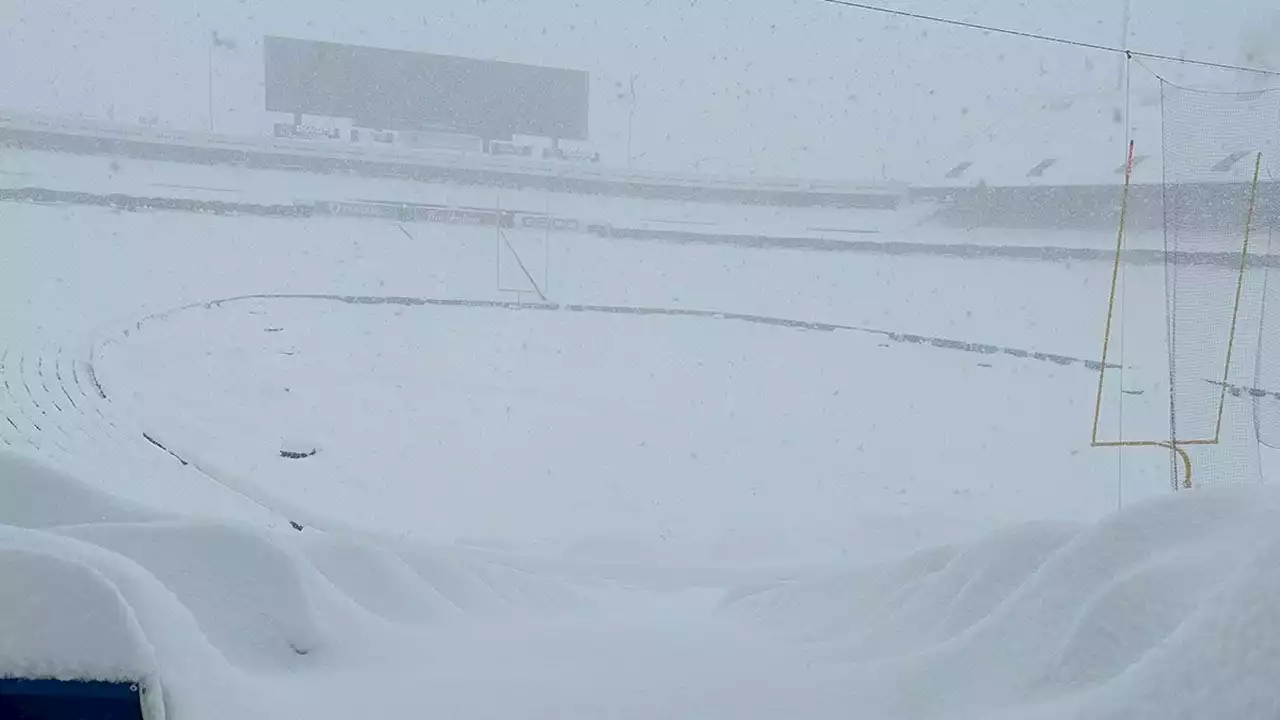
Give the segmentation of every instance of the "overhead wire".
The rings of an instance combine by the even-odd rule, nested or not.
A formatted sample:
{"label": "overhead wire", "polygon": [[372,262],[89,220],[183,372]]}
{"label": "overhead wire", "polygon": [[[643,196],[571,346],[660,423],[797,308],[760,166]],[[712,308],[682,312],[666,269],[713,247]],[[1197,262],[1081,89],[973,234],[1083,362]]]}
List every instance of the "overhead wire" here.
{"label": "overhead wire", "polygon": [[1280,77],[1280,71],[1182,57],[1093,43],[1037,33],[936,16],[856,2],[852,0],[816,0],[827,4],[968,29],[1105,52],[1125,54],[1134,57],[1173,62],[1212,68]]}
{"label": "overhead wire", "polygon": [[1130,56],[1130,61],[1135,64],[1164,85],[1182,90],[1208,95],[1231,96],[1239,96],[1256,95],[1271,92],[1280,91],[1280,86],[1275,86],[1250,90],[1217,90],[1209,88],[1191,87],[1169,80],[1136,57]]}

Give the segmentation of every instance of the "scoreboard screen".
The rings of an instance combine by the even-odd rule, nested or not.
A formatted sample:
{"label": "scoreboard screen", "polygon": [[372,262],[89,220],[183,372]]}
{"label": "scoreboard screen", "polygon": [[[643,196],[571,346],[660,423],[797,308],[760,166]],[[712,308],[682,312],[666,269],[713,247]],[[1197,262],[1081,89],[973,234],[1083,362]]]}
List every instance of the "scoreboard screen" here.
{"label": "scoreboard screen", "polygon": [[266,110],[270,111],[349,119],[361,126],[389,130],[447,131],[475,135],[488,139],[506,139],[515,134],[574,140],[588,140],[589,75],[581,71],[442,55],[268,36],[264,40]]}

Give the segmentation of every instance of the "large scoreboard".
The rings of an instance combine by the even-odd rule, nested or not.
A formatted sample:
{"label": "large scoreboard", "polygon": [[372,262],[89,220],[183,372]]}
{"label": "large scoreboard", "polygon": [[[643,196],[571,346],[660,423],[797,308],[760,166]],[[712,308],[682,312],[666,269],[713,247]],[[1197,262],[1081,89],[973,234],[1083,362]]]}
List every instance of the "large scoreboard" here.
{"label": "large scoreboard", "polygon": [[268,36],[264,40],[266,110],[270,111],[350,119],[358,126],[388,130],[457,132],[494,140],[509,139],[514,134],[573,140],[588,139],[589,75],[581,71],[442,55]]}

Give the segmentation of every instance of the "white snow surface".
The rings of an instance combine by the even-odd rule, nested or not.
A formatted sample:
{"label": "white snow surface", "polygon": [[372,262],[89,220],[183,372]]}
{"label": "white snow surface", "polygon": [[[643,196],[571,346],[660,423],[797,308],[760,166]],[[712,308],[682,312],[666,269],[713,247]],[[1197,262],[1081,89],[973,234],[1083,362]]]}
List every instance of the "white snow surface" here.
{"label": "white snow surface", "polygon": [[[1280,590],[1280,494],[1271,488],[1222,488],[1148,501],[1093,525],[1040,523],[1018,526],[970,543],[942,546],[887,563],[800,569],[785,578],[703,581],[670,577],[663,588],[615,569],[592,580],[507,556],[334,537],[327,533],[260,533],[232,524],[177,520],[97,524],[0,532],[2,659],[5,674],[160,680],[169,717],[342,717],[352,712],[447,714],[463,717],[740,717],[1063,718],[1274,717],[1280,706],[1273,680],[1280,667],[1280,636],[1275,598]],[[13,455],[4,455],[0,473],[68,487],[68,478]]]}
{"label": "white snow surface", "polygon": [[[133,679],[148,686],[151,717],[339,719],[358,715],[475,718],[1277,718],[1280,708],[1280,492],[1266,485],[1210,488],[1169,495],[1167,457],[1127,456],[1118,511],[1114,453],[1087,449],[1096,374],[1082,366],[894,341],[871,332],[802,330],[707,317],[430,305],[402,299],[496,300],[493,235],[477,228],[397,228],[371,221],[257,219],[12,205],[0,209],[11,236],[0,256],[0,675]],[[548,261],[555,302],[742,312],[883,329],[1081,357],[1095,355],[1108,266],[634,244],[562,237]],[[1130,387],[1145,387],[1164,349],[1144,355],[1135,340],[1128,358]],[[1159,398],[1137,397],[1131,416],[1159,415]],[[1161,281],[1155,269],[1130,273],[1135,289]]]}
{"label": "white snow surface", "polygon": [[873,567],[824,573],[789,584],[750,591],[727,602],[728,609],[787,637],[807,641],[827,662],[851,668],[876,717],[1112,717],[1116,718],[1273,717],[1280,712],[1280,700],[1273,683],[1280,654],[1275,599],[1280,588],[1280,534],[1274,529],[1280,494],[1271,488],[1237,487],[1151,501],[1090,526],[1028,525],[1001,532],[976,543],[922,552],[906,560]]}

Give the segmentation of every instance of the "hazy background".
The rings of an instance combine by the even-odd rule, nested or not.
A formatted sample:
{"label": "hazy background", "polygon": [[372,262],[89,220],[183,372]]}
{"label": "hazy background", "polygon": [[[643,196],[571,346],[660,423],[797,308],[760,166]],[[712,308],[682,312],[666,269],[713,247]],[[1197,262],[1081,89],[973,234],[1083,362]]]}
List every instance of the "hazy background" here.
{"label": "hazy background", "polygon": [[[215,31],[238,46],[213,53],[214,125],[221,132],[260,134],[273,120],[263,109],[261,35],[272,34],[584,69],[592,75],[591,144],[611,164],[625,164],[630,80],[635,77],[633,156],[635,167],[706,172],[905,180],[920,176],[926,163],[1035,97],[1112,89],[1116,83],[1118,56],[896,18],[805,0],[470,0],[428,3],[399,0],[311,0],[305,3],[252,0],[133,0],[128,4],[99,0],[0,0],[0,106],[131,121],[153,114],[172,127],[206,129],[210,36]],[[1133,0],[1130,45],[1144,51],[1280,67],[1280,13],[1269,0],[1212,3],[1159,0]],[[1121,43],[1121,0],[885,0],[891,7],[1113,45]],[[1240,83],[1234,75],[1155,63],[1168,77],[1201,84]]]}

